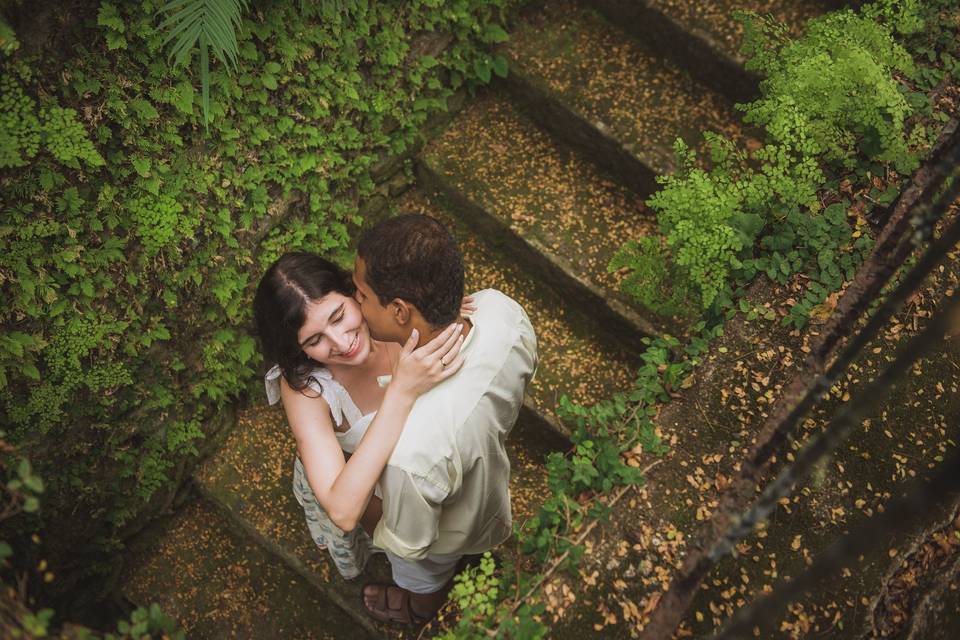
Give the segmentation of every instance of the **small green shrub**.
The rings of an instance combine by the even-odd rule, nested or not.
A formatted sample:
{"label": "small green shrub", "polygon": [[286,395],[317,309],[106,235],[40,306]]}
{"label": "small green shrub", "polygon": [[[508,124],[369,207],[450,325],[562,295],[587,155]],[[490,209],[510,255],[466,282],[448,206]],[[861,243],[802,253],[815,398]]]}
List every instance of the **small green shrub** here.
{"label": "small green shrub", "polygon": [[700,162],[681,140],[676,142],[677,169],[673,175],[657,178],[662,187],[647,202],[656,212],[665,246],[653,238],[624,245],[610,263],[610,270],[628,269],[622,288],[649,309],[671,315],[695,315],[695,309],[715,313],[733,303],[734,289],[761,273],[781,283],[798,272],[806,271],[813,281],[802,301],[793,308],[784,322],[801,327],[809,311],[850,276],[871,246],[866,235],[855,240],[843,206],[835,204],[822,211],[818,196],[830,173],[859,170],[866,161],[889,162],[902,172],[917,167],[917,157],[910,145],[922,149],[927,133],[919,126],[909,133],[906,120],[912,113],[911,103],[922,105],[925,98],[914,98],[893,76],[915,72],[911,56],[876,19],[882,17],[902,32],[911,34],[919,17],[913,5],[888,2],[870,9],[865,17],[843,10],[810,21],[806,35],[793,41],[784,26],[771,19],[742,12],[746,28],[744,51],[751,57],[747,67],[767,77],[761,84],[762,98],[741,107],[747,121],[764,128],[767,143],[750,153],[737,147],[734,142],[706,132],[711,158]]}
{"label": "small green shrub", "polygon": [[744,53],[749,57],[747,68],[764,76],[761,86],[763,98],[742,107],[747,122],[764,128],[771,140],[777,143],[789,143],[795,131],[802,129],[811,144],[808,152],[852,169],[859,151],[872,159],[892,163],[902,173],[917,167],[917,157],[907,148],[906,121],[912,111],[894,75],[914,73],[914,64],[908,52],[894,40],[889,29],[871,18],[847,10],[830,13],[810,21],[804,36],[795,40],[786,37],[783,27],[771,19],[747,13],[741,14],[745,27]]}

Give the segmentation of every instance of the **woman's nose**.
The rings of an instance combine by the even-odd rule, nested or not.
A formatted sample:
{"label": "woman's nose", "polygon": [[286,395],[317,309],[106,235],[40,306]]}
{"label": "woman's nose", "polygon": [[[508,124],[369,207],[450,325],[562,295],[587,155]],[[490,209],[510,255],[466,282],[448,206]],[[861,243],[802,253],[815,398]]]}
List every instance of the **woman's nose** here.
{"label": "woman's nose", "polygon": [[342,353],[346,352],[349,348],[351,341],[346,333],[340,332],[332,332],[329,336],[334,345],[337,352]]}

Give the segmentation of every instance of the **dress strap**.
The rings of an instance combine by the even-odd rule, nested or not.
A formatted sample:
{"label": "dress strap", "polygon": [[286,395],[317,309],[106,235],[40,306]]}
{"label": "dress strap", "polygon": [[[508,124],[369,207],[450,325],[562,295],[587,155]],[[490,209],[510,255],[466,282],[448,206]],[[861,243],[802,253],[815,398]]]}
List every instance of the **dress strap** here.
{"label": "dress strap", "polygon": [[[323,396],[329,406],[336,425],[338,427],[342,424],[344,417],[350,426],[356,424],[362,416],[359,410],[346,390],[325,368],[315,369],[310,378],[308,385]],[[315,375],[322,372],[321,376]]]}
{"label": "dress strap", "polygon": [[270,405],[276,404],[280,399],[280,383],[279,379],[282,374],[278,365],[274,365],[265,375],[264,381],[267,398]]}
{"label": "dress strap", "polygon": [[[326,368],[318,367],[311,372],[308,376],[307,386],[324,398],[329,406],[335,425],[340,427],[345,417],[349,425],[354,425],[362,418],[362,414],[345,389],[338,381],[334,380],[331,373]],[[265,387],[268,400],[271,406],[280,400],[280,382],[281,372],[279,366],[275,365],[265,374]]]}

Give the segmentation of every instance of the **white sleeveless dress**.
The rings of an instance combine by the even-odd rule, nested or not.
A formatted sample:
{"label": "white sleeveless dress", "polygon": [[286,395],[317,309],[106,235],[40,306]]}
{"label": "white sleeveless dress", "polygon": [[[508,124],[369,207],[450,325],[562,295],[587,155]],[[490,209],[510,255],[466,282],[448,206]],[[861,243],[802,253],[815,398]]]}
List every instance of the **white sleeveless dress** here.
{"label": "white sleeveless dress", "polygon": [[[313,540],[320,548],[329,550],[335,565],[345,579],[356,578],[363,570],[371,554],[382,550],[375,548],[369,535],[359,525],[352,532],[345,532],[334,524],[319,503],[309,485],[302,462],[298,455],[294,461],[293,494],[304,510],[307,526]],[[329,406],[336,427],[340,428],[345,420],[348,426],[345,431],[335,430],[335,435],[343,451],[347,453],[353,453],[377,412],[362,414],[344,387],[334,379],[328,370],[321,367],[313,370],[308,378],[308,388],[323,397]],[[280,368],[274,365],[265,376],[265,387],[269,403],[273,405],[280,400]],[[380,497],[379,485],[373,493]]]}

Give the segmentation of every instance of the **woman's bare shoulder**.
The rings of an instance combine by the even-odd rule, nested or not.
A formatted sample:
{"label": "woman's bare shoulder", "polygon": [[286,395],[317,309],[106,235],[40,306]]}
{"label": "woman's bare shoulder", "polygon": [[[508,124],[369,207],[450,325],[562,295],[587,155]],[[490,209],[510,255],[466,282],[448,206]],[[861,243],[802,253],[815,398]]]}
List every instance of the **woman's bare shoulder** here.
{"label": "woman's bare shoulder", "polygon": [[280,390],[281,400],[291,426],[295,432],[306,423],[318,420],[328,423],[332,428],[332,418],[329,404],[322,394],[318,393],[309,387],[301,391],[293,389],[289,384],[286,379],[281,376],[280,381]]}

